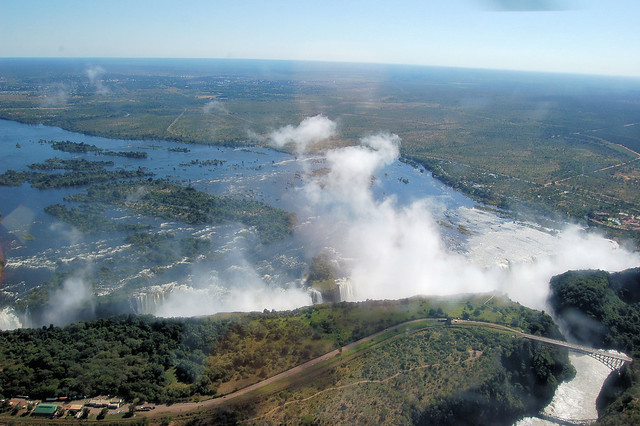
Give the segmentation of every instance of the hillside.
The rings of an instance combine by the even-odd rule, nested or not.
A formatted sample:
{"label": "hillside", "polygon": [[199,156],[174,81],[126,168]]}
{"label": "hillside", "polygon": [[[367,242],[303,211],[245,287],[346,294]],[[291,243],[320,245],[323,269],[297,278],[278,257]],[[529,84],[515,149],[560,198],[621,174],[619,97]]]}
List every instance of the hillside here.
{"label": "hillside", "polygon": [[[319,372],[304,380],[293,380],[290,387],[270,395],[257,395],[255,399],[242,401],[227,408],[226,415],[251,424],[267,423],[272,424],[303,422],[342,424],[348,423],[381,424],[509,424],[526,413],[530,415],[537,413],[552,396],[557,382],[570,376],[571,367],[562,363],[556,354],[522,340],[514,340],[510,334],[476,328],[432,326],[411,332],[406,332],[371,348],[356,358],[348,358]],[[209,421],[206,416],[201,423]]]}
{"label": "hillside", "polygon": [[[523,307],[497,295],[479,295],[456,298],[427,298],[318,305],[292,311],[218,315],[196,319],[162,319],[128,316],[79,323],[61,328],[24,329],[0,333],[0,393],[5,398],[23,394],[33,398],[118,395],[129,401],[168,403],[198,400],[228,394],[361,338],[403,322],[428,317],[464,317],[516,326],[530,333],[559,337],[559,332],[549,316]],[[463,418],[505,424],[520,416],[534,413],[549,401],[558,382],[572,375],[566,352],[515,337],[508,331],[437,321],[425,321],[407,325],[365,345],[348,350],[305,375],[235,400],[211,412],[187,414],[174,420],[208,423],[216,419],[253,422],[337,422],[431,422],[460,424]]]}
{"label": "hillside", "polygon": [[[622,351],[637,359],[640,354],[640,267],[617,273],[610,273],[602,271],[570,271],[551,279],[551,293],[549,301],[555,312],[556,317],[578,341],[598,347]],[[624,365],[620,375],[612,375],[605,384],[598,401],[601,424],[637,424],[640,420],[640,367],[637,362]]]}

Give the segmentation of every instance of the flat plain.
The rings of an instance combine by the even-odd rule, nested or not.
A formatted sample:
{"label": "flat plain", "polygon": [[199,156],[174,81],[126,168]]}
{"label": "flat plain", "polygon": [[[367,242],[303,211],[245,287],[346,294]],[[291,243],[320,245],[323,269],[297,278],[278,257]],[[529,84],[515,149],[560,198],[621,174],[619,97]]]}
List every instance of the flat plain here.
{"label": "flat plain", "polygon": [[530,219],[548,218],[573,221],[602,228],[619,240],[636,239],[640,236],[640,168],[640,83],[636,79],[380,65],[228,60],[92,60],[0,59],[0,117],[28,123],[41,123],[79,132],[115,138],[172,140],[191,143],[238,146],[267,144],[266,136],[277,127],[301,122],[306,117],[321,114],[338,122],[339,134],[329,146],[356,145],[362,135],[383,131],[398,134],[402,139],[401,155],[428,169],[442,181],[481,201]]}

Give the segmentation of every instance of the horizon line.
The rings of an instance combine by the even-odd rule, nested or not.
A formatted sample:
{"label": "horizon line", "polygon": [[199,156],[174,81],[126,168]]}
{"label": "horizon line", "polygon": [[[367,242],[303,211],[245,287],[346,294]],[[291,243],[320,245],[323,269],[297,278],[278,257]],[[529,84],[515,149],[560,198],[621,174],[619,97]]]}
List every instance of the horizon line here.
{"label": "horizon line", "polygon": [[428,68],[438,68],[464,70],[505,72],[537,74],[547,74],[567,76],[604,77],[613,78],[636,79],[640,79],[640,75],[618,74],[601,74],[585,72],[538,70],[511,68],[494,68],[453,65],[431,64],[419,64],[384,62],[358,61],[324,60],[318,59],[288,59],[254,58],[204,57],[171,57],[151,56],[147,57],[119,56],[0,56],[0,61],[5,60],[34,60],[38,59],[55,60],[156,60],[196,61],[198,60],[207,61],[248,61],[308,63],[318,63],[327,64],[391,66],[403,67]]}

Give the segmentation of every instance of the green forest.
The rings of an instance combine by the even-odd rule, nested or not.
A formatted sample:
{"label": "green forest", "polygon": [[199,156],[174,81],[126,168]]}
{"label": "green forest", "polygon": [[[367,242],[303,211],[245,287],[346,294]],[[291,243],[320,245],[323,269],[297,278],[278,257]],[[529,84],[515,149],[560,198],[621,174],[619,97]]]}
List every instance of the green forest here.
{"label": "green forest", "polygon": [[[383,329],[412,319],[460,315],[471,310],[476,319],[512,323],[516,318],[524,331],[556,337],[560,333],[548,315],[525,308],[497,295],[478,295],[460,299],[426,298],[317,305],[292,311],[237,314],[219,314],[208,318],[168,319],[127,315],[77,323],[64,327],[47,327],[0,332],[0,395],[5,398],[20,395],[38,398],[67,396],[73,398],[109,394],[132,400],[167,403],[226,394]],[[316,386],[337,375],[335,368],[355,368],[360,373],[343,376],[380,378],[427,363],[438,363],[445,369],[433,378],[441,381],[448,368],[457,369],[472,361],[483,366],[470,382],[467,377],[452,375],[435,400],[417,405],[407,412],[419,419],[440,419],[446,423],[456,421],[458,408],[469,392],[480,392],[476,403],[466,407],[464,412],[513,418],[538,408],[551,397],[558,382],[573,374],[565,351],[513,338],[509,332],[445,324],[432,320],[432,325],[398,334],[386,343],[371,346],[362,357],[345,358],[346,362],[323,371]],[[400,365],[399,353],[413,354]],[[257,408],[244,412],[243,417],[259,412]],[[371,364],[368,359],[382,360]]]}

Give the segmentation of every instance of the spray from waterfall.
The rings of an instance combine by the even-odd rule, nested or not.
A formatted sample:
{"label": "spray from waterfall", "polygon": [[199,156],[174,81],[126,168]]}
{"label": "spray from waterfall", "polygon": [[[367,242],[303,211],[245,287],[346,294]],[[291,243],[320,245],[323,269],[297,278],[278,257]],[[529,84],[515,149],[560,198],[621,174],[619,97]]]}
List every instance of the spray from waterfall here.
{"label": "spray from waterfall", "polygon": [[[585,232],[576,226],[569,226],[553,235],[538,230],[536,235],[544,239],[545,247],[535,258],[524,262],[505,252],[507,269],[498,265],[474,264],[468,254],[450,251],[443,242],[440,226],[431,213],[429,199],[419,199],[407,205],[399,205],[393,196],[375,197],[372,187],[376,185],[375,175],[399,158],[401,139],[395,134],[381,133],[362,138],[360,145],[327,150],[324,157],[325,173],[310,174],[299,192],[301,208],[310,219],[296,230],[309,248],[330,246],[338,256],[345,259],[343,274],[348,280],[337,282],[341,300],[394,299],[419,295],[442,295],[499,290],[506,293],[513,299],[533,308],[545,309],[550,277],[570,269],[601,269],[614,271],[640,265],[640,255],[626,250],[600,235]],[[327,123],[328,117],[315,118],[323,124],[314,135],[309,133],[311,126],[287,127],[273,135],[287,134],[287,138],[273,139],[274,146],[284,142],[296,144],[295,152],[304,152],[310,139],[317,144],[336,137],[337,131]],[[490,249],[500,242],[488,234],[476,250]],[[319,253],[308,253],[310,258]],[[303,134],[298,143],[297,134]],[[333,129],[329,133],[321,129]]]}
{"label": "spray from waterfall", "polygon": [[9,330],[17,329],[22,327],[22,324],[20,320],[13,309],[9,307],[4,307],[0,312],[0,330],[4,331]]}

